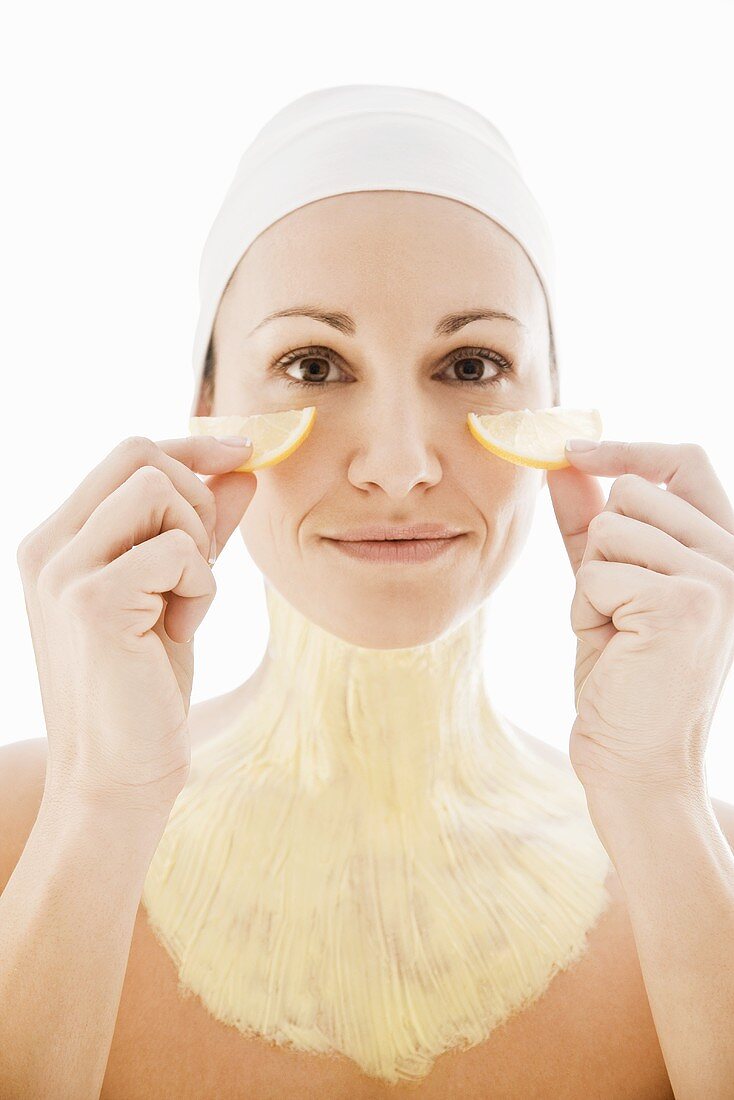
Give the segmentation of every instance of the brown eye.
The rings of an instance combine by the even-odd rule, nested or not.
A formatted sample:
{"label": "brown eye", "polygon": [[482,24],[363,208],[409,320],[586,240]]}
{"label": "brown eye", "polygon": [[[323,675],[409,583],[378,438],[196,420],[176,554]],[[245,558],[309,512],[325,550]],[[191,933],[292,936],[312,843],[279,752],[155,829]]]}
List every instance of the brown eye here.
{"label": "brown eye", "polygon": [[[284,380],[288,386],[313,387],[323,387],[329,384],[328,373],[331,366],[337,366],[336,357],[330,348],[316,346],[293,350],[269,366],[269,372]],[[485,361],[491,362],[495,370],[490,377],[450,378],[438,375],[454,385],[469,385],[477,387],[484,387],[500,383],[506,375],[513,372],[512,364],[502,356],[492,350],[484,348],[462,348],[453,352],[449,358],[449,369],[464,362],[473,363],[472,371],[482,370]],[[293,377],[286,372],[293,365],[298,371],[305,369],[311,377]],[[314,377],[320,374],[328,377]]]}
{"label": "brown eye", "polygon": [[[328,379],[328,373],[332,364],[323,357],[310,355],[305,355],[291,361],[288,365],[290,368],[295,362],[297,370],[305,370],[306,374],[303,379],[295,378],[289,376],[292,380],[319,384],[325,383]],[[327,377],[318,377],[319,372],[326,375]]]}
{"label": "brown eye", "polygon": [[[273,373],[283,379],[287,385],[304,386],[324,386],[329,383],[328,377],[318,377],[319,374],[328,376],[329,367],[336,366],[334,354],[329,349],[324,347],[309,347],[294,350],[288,353],[284,357],[270,365],[269,372]],[[292,365],[297,370],[305,369],[312,377],[299,378],[290,376],[287,372]]]}
{"label": "brown eye", "polygon": [[[451,370],[458,373],[456,380],[468,382],[478,382],[485,381],[483,373],[486,369],[484,361],[479,357],[466,357],[454,361],[451,365]],[[462,377],[461,373],[466,369],[466,364],[470,364],[472,370],[476,373],[482,372],[482,377]],[[496,377],[500,372],[495,370],[495,374],[491,377]]]}
{"label": "brown eye", "polygon": [[448,378],[449,381],[460,383],[464,382],[478,387],[494,385],[504,380],[505,375],[512,372],[512,364],[497,353],[485,348],[464,348],[453,352],[449,358],[449,369],[451,370],[464,363],[472,363],[474,372],[483,369],[483,365],[487,360],[492,362],[494,370],[490,377],[459,379]]}

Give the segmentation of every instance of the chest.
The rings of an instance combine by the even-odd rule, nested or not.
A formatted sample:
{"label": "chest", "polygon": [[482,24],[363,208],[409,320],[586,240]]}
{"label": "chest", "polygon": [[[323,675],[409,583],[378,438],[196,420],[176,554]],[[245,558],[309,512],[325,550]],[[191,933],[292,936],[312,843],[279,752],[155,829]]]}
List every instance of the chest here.
{"label": "chest", "polygon": [[249,1037],[215,1019],[194,995],[179,992],[176,968],[149,928],[143,907],[139,911],[101,1100],[204,1100],[279,1100],[284,1097],[380,1100],[408,1095],[415,1100],[531,1100],[577,1100],[593,1096],[601,1100],[669,1100],[672,1095],[647,1001],[632,934],[619,887],[613,877],[608,880],[614,903],[589,934],[588,950],[579,962],[554,976],[545,994],[493,1031],[486,1041],[466,1050],[450,1050],[438,1057],[429,1073],[418,1082],[387,1085],[368,1077],[343,1056],[305,1054]]}

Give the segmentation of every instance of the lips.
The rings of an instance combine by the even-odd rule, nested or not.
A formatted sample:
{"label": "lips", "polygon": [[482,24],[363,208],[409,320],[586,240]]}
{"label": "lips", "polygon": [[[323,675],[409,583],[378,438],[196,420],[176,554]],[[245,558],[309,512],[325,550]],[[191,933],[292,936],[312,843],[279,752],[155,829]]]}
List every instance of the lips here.
{"label": "lips", "polygon": [[360,561],[384,565],[409,565],[438,560],[445,555],[451,555],[453,549],[463,541],[463,535],[443,538],[358,540],[325,539],[326,543],[338,553]]}
{"label": "lips", "polygon": [[423,523],[400,527],[381,524],[367,526],[335,534],[329,537],[337,541],[350,542],[399,540],[438,539],[451,538],[464,532],[442,523]]}

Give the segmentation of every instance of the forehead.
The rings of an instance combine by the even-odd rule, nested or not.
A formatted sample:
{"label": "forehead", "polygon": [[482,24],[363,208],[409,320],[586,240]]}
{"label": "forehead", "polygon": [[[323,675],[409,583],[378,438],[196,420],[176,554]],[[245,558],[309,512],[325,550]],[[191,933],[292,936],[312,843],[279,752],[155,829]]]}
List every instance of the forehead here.
{"label": "forehead", "polygon": [[481,305],[522,314],[529,326],[545,313],[545,299],[537,273],[522,246],[509,232],[482,212],[453,198],[408,191],[366,191],[330,196],[302,206],[272,224],[255,239],[237,265],[224,296],[255,323],[268,312],[312,299],[336,307],[374,309],[380,301],[402,303],[434,316],[439,310]]}

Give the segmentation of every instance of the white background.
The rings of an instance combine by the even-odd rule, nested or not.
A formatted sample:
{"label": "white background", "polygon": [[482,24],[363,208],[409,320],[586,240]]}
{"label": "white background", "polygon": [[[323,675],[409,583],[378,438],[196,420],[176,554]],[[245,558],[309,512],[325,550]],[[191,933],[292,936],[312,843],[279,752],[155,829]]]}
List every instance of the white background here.
{"label": "white background", "polygon": [[[734,499],[731,405],[734,225],[732,140],[734,9],[731,2],[675,3],[452,3],[437,9],[410,3],[274,5],[159,3],[130,0],[124,5],[23,3],[6,19],[0,69],[4,113],[1,250],[5,484],[2,553],[2,604],[5,651],[1,742],[46,735],[36,668],[15,554],[21,538],[56,509],[119,440],[136,433],[155,439],[186,435],[192,386],[191,349],[197,313],[197,271],[202,245],[242,151],[271,114],[295,97],[325,85],[369,82],[396,83],[442,91],[485,112],[506,136],[552,228],[558,257],[558,318],[562,405],[600,408],[606,438],[703,444],[729,496]],[[488,680],[498,707],[522,728],[566,751],[574,713],[572,678],[575,641],[568,619],[575,583],[545,490],[525,552],[497,591],[487,648]],[[268,631],[261,577],[236,534],[216,565],[218,595],[197,635],[193,702],[221,694],[245,680],[260,662]],[[710,795],[734,803],[734,687],[729,676],[712,722],[707,759]]]}

